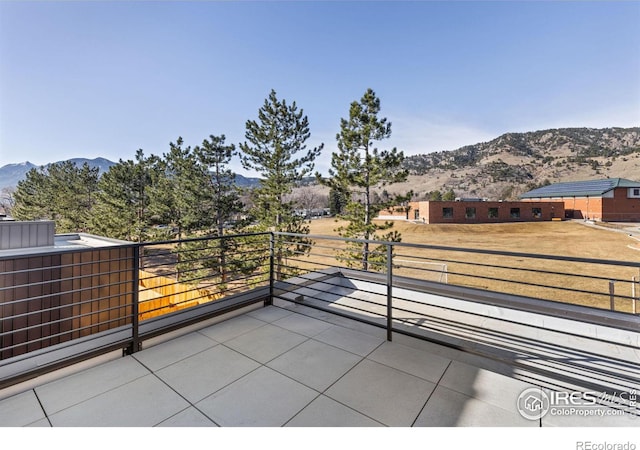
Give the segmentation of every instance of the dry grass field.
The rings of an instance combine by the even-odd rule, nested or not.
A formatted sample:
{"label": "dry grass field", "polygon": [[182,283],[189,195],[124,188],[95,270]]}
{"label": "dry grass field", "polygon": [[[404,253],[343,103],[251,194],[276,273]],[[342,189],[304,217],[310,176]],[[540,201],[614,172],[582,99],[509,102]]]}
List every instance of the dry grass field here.
{"label": "dry grass field", "polygon": [[[624,261],[640,261],[640,253],[627,247],[634,242],[625,234],[590,227],[574,221],[479,224],[418,224],[408,221],[395,221],[393,229],[402,233],[402,242],[478,249],[497,250],[576,257],[583,258],[610,259]],[[335,229],[341,224],[331,217],[310,221],[310,234],[337,236]]]}
{"label": "dry grass field", "polygon": [[[395,270],[395,274],[427,279],[436,279],[439,274],[424,270],[426,261],[438,261],[447,265],[448,283],[557,301],[610,309],[609,280],[615,280],[615,310],[632,313],[632,303],[629,298],[632,293],[631,281],[633,276],[640,280],[640,269],[617,266],[578,263],[531,258],[497,256],[459,251],[404,248],[396,250],[396,259],[405,261]],[[573,222],[512,223],[490,224],[417,224],[412,222],[396,221],[393,228],[402,233],[402,242],[472,249],[478,249],[621,261],[640,262],[640,251],[628,247],[636,242],[624,233],[600,229]],[[296,263],[306,267],[335,264],[335,250],[329,247],[342,246],[336,241],[316,240],[310,256]],[[310,234],[336,236],[335,229],[341,224],[330,218],[310,221]],[[636,296],[640,295],[640,286],[636,286]],[[640,302],[636,303],[640,313]]]}
{"label": "dry grass field", "polygon": [[[606,309],[611,309],[610,280],[614,280],[614,310],[634,313],[634,305],[630,298],[633,294],[631,279],[640,280],[640,268],[605,264],[596,264],[520,256],[507,256],[468,252],[464,249],[512,252],[529,254],[617,261],[640,262],[640,250],[631,248],[640,244],[612,224],[609,229],[597,228],[578,222],[503,223],[495,224],[423,224],[396,220],[393,228],[401,233],[403,243],[450,247],[446,250],[408,247],[398,247],[394,253],[394,274],[433,281],[444,281],[451,284]],[[287,260],[285,264],[305,270],[316,270],[345,264],[336,259],[337,250],[344,248],[344,242],[315,238],[310,254]],[[166,271],[175,271],[175,255],[170,253],[163,259],[154,254],[159,250],[166,252],[172,248],[153,245],[146,255],[158,267],[145,269],[161,275]],[[311,235],[337,237],[336,228],[342,224],[331,217],[309,221]],[[238,280],[229,284],[235,291],[249,289],[254,285]],[[636,283],[635,297],[640,296],[640,284]],[[640,314],[640,299],[635,302],[636,312]],[[209,288],[208,281],[199,287]]]}

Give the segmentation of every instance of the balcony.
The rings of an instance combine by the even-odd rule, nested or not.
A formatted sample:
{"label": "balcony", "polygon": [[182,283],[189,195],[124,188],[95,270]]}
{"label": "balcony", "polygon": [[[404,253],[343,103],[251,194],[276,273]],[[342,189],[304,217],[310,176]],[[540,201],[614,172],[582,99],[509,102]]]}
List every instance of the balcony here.
{"label": "balcony", "polygon": [[[640,427],[640,415],[635,396],[640,389],[640,336],[636,292],[638,263],[564,258],[550,256],[370,242],[372,258],[366,270],[344,256],[345,245],[363,243],[313,235],[310,252],[298,251],[278,260],[278,246],[300,248],[302,236],[264,234],[230,237],[223,262],[235,271],[220,272],[222,240],[211,239],[141,244],[114,244],[107,249],[84,248],[78,258],[58,249],[44,249],[37,264],[8,264],[15,254],[2,258],[3,358],[0,362],[0,425],[14,427],[484,427]],[[543,399],[563,411],[528,419],[522,412],[523,401]],[[587,413],[564,414],[570,407]]]}

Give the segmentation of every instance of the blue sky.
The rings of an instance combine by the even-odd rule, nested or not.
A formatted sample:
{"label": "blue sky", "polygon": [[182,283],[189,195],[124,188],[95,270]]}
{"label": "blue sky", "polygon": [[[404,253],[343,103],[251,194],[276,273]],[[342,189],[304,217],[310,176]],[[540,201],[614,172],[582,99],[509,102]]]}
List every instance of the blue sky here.
{"label": "blue sky", "polygon": [[[640,2],[515,2],[356,1],[176,2],[69,1],[21,2],[0,1],[0,165],[25,161],[41,164],[74,157],[132,159],[139,147],[147,153],[162,154],[179,135],[193,147],[210,135],[226,134],[228,144],[243,142],[246,120],[257,118],[257,112],[272,88],[288,102],[296,101],[310,120],[311,146],[324,142],[326,148],[317,166],[323,173],[329,163],[341,117],[348,117],[349,104],[371,87],[381,99],[382,115],[392,122],[392,138],[378,144],[381,149],[395,146],[407,155],[455,148],[495,138],[502,133],[564,127],[640,126]],[[234,164],[238,172],[252,175]]]}

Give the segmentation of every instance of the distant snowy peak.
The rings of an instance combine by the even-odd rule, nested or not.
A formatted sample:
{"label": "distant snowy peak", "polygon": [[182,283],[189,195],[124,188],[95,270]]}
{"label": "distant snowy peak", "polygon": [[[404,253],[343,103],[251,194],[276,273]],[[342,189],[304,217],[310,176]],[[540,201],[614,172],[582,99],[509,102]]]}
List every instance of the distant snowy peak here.
{"label": "distant snowy peak", "polygon": [[[22,163],[10,164],[0,167],[0,189],[7,188],[15,188],[20,180],[26,179],[26,174],[32,169],[42,167],[27,161]],[[116,163],[101,157],[93,159],[81,158],[75,158],[67,160],[79,167],[86,163],[92,168],[99,168],[99,175],[107,172],[111,166],[115,165]],[[236,184],[241,187],[254,187],[260,184],[259,178],[252,178],[236,174]],[[58,161],[54,164],[60,163],[66,161]]]}
{"label": "distant snowy peak", "polygon": [[24,161],[26,162],[22,162],[13,164],[9,164],[5,166],[2,167],[2,169],[7,168],[22,168],[26,167],[30,169],[30,168],[37,167],[36,165],[28,161]]}
{"label": "distant snowy peak", "polygon": [[[31,169],[42,167],[27,161],[19,163],[10,164],[0,167],[0,189],[5,188],[15,188],[19,181],[23,180]],[[80,167],[86,162],[89,166],[93,168],[97,167],[100,174],[106,172],[115,163],[104,158],[99,157],[94,159],[80,158],[75,158],[68,160]],[[63,161],[57,161],[56,163],[65,162]]]}
{"label": "distant snowy peak", "polygon": [[13,164],[9,164],[0,168],[0,189],[7,187],[10,188],[16,186],[18,182],[24,178],[29,171],[33,168],[37,168],[38,167],[30,162],[26,161],[21,163]]}

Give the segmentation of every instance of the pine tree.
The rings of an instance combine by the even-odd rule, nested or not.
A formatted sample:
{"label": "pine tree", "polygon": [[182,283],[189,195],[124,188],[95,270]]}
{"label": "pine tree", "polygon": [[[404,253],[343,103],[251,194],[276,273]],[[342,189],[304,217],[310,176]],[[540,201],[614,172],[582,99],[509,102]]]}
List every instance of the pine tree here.
{"label": "pine tree", "polygon": [[229,165],[233,156],[237,154],[234,144],[225,145],[225,135],[218,136],[210,135],[208,140],[204,140],[201,146],[194,149],[194,153],[198,164],[202,166],[204,175],[203,184],[207,189],[208,196],[205,200],[204,210],[211,213],[213,218],[212,234],[223,236],[225,228],[243,208],[240,198],[240,192],[235,183],[235,174],[230,170]]}
{"label": "pine tree", "polygon": [[442,201],[454,201],[456,197],[456,196],[455,192],[451,189],[445,193],[442,197]]}
{"label": "pine tree", "polygon": [[31,169],[27,174],[25,179],[19,182],[15,194],[15,206],[13,210],[14,217],[19,220],[55,220],[57,233],[76,232],[84,232],[89,230],[90,213],[95,201],[95,196],[99,176],[97,168],[90,168],[86,162],[80,169],[73,163],[69,161],[64,161],[35,169]]}
{"label": "pine tree", "polygon": [[157,172],[158,156],[145,157],[143,150],[139,149],[136,153],[135,161],[129,160],[125,161],[121,160],[102,175],[98,184],[98,191],[96,195],[96,203],[92,211],[91,223],[92,231],[98,234],[114,238],[138,242],[151,240],[155,237],[152,231],[153,222],[150,207],[151,202],[150,191],[159,174]]}
{"label": "pine tree", "polygon": [[347,199],[350,195],[348,191],[345,192],[334,186],[331,186],[329,194],[329,206],[330,214],[336,216],[342,214],[347,204]]}
{"label": "pine tree", "polygon": [[[261,177],[261,185],[253,191],[255,208],[252,212],[258,223],[258,228],[277,232],[308,233],[308,227],[304,225],[304,218],[295,214],[292,202],[285,201],[285,197],[301,179],[313,171],[315,159],[320,153],[324,145],[307,150],[306,142],[310,135],[308,119],[294,102],[289,106],[285,100],[277,100],[276,91],[272,90],[258,113],[258,121],[250,120],[246,122],[245,142],[239,145],[242,152],[241,161],[244,169],[257,171]],[[280,237],[276,237],[276,277],[288,270],[283,265],[284,258],[295,253],[308,252],[310,241],[301,239],[292,248]],[[286,242],[293,242],[290,237]]]}
{"label": "pine tree", "polygon": [[234,144],[225,145],[225,135],[217,136],[210,135],[209,140],[205,139],[201,145],[194,148],[195,163],[201,168],[202,184],[202,196],[200,208],[203,215],[210,217],[209,229],[200,231],[207,236],[218,236],[217,240],[191,242],[186,246],[189,252],[191,262],[188,268],[194,278],[198,279],[215,277],[221,282],[217,285],[219,291],[225,291],[229,275],[238,272],[240,264],[234,259],[229,257],[230,253],[235,253],[238,249],[237,241],[224,238],[225,230],[242,210],[243,205],[239,197],[239,190],[234,183],[235,175],[228,166],[232,158],[236,153]]}
{"label": "pine tree", "polygon": [[73,193],[75,199],[67,205],[72,209],[70,212],[70,225],[73,229],[86,232],[90,230],[91,213],[96,201],[97,188],[100,176],[98,167],[92,168],[85,162],[76,172],[71,171],[71,182],[75,189]]}
{"label": "pine tree", "polygon": [[153,186],[151,194],[153,198],[152,209],[157,223],[167,226],[171,236],[183,239],[194,235],[196,231],[209,229],[213,220],[209,203],[209,210],[205,207],[211,196],[207,180],[208,175],[207,170],[198,160],[194,151],[189,145],[185,147],[183,139],[179,137],[175,143],[171,142],[169,150],[158,162],[158,169],[161,175]]}
{"label": "pine tree", "polygon": [[183,239],[194,236],[198,230],[205,229],[211,224],[211,217],[205,214],[202,208],[204,198],[207,194],[203,187],[205,175],[204,170],[197,162],[194,152],[190,146],[184,147],[183,137],[178,137],[175,143],[170,142],[169,149],[158,162],[158,169],[161,175],[151,189],[151,195],[153,199],[151,206],[155,221],[162,226],[161,230],[165,232],[168,237],[174,237],[179,240],[175,247],[177,275],[178,281],[192,281],[193,277],[189,273],[190,268],[184,266],[184,262],[190,259],[184,247]]}
{"label": "pine tree", "polygon": [[179,239],[175,249],[178,281],[196,284],[216,277],[223,282],[217,286],[219,290],[224,290],[228,272],[234,271],[233,265],[226,256],[232,249],[229,241],[224,239],[216,240],[193,240],[182,242],[187,238],[204,238],[214,236],[223,236],[225,224],[243,208],[239,200],[239,193],[234,184],[234,175],[227,166],[235,152],[235,145],[225,145],[225,136],[212,136],[204,140],[201,146],[191,147],[185,145],[181,137],[170,144],[170,149],[159,162],[161,175],[152,190],[153,200],[152,207],[155,219],[166,226],[166,230]]}
{"label": "pine tree", "polygon": [[19,181],[14,194],[14,198],[15,202],[12,214],[15,219],[20,220],[54,220],[54,214],[52,208],[54,199],[53,192],[51,192],[44,167],[30,169],[23,180]]}
{"label": "pine tree", "polygon": [[[374,142],[389,138],[391,134],[391,125],[386,118],[379,119],[380,102],[372,89],[368,89],[359,102],[355,101],[350,104],[349,119],[341,119],[340,131],[337,135],[338,152],[332,153],[332,161],[328,180],[319,176],[322,182],[338,192],[351,192],[340,218],[347,220],[348,224],[337,229],[340,236],[349,238],[400,241],[401,237],[398,232],[390,232],[379,236],[378,231],[389,230],[393,225],[392,221],[380,224],[373,221],[380,211],[409,200],[411,193],[404,196],[390,196],[385,200],[375,194],[375,189],[384,186],[406,180],[408,172],[400,167],[405,155],[395,148],[391,150],[378,150]],[[369,242],[350,244],[340,258],[350,266],[357,265],[354,261],[360,261],[364,270],[379,270],[386,259],[386,253],[383,248],[370,250]]]}

